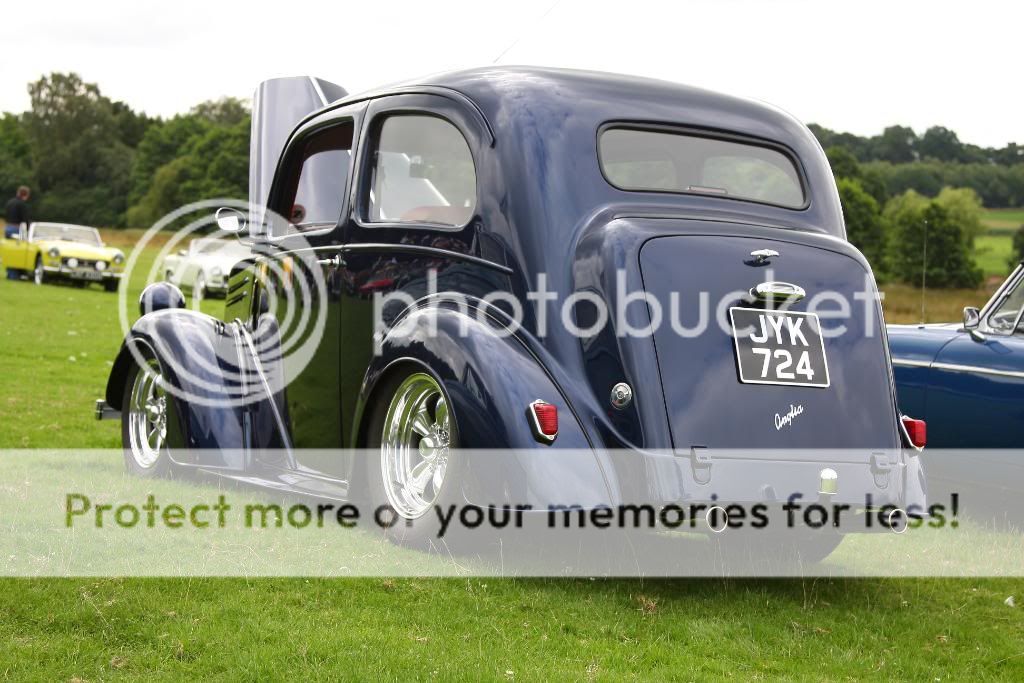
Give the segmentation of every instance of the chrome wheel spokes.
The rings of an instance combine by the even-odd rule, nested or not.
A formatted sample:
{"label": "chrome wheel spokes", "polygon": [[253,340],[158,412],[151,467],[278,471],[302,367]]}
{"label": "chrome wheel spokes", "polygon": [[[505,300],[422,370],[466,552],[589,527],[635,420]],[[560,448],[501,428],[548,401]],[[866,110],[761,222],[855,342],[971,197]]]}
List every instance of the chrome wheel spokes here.
{"label": "chrome wheel spokes", "polygon": [[432,377],[424,373],[416,373],[407,378],[396,390],[389,407],[383,428],[381,447],[381,465],[385,492],[391,506],[403,517],[415,518],[424,514],[437,499],[444,482],[450,448],[452,447],[450,412],[440,387]]}
{"label": "chrome wheel spokes", "polygon": [[132,455],[139,466],[143,468],[152,467],[157,461],[166,442],[167,430],[167,397],[158,362],[151,359],[139,371],[136,375],[129,399],[129,444]]}

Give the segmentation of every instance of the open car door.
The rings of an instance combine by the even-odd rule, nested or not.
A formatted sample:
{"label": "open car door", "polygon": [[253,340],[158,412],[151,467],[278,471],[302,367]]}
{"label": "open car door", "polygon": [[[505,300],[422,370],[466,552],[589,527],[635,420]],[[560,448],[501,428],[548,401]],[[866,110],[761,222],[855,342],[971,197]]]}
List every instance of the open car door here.
{"label": "open car door", "polygon": [[259,231],[263,223],[263,208],[267,202],[279,159],[287,141],[296,125],[308,115],[347,95],[347,91],[342,87],[319,78],[308,76],[272,79],[262,82],[255,91],[253,99],[249,173],[250,231]]}

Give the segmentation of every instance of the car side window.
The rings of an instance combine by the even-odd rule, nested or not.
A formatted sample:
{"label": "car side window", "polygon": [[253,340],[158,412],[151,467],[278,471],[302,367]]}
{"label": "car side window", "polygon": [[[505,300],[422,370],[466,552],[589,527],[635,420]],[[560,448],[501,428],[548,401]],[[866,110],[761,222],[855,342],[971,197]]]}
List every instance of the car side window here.
{"label": "car side window", "polygon": [[288,233],[294,233],[334,227],[341,218],[350,166],[354,124],[348,121],[309,135],[302,145],[299,163],[292,166],[292,176],[284,194],[285,200],[281,205],[288,221]]}
{"label": "car side window", "polygon": [[367,220],[371,223],[426,223],[459,228],[469,222],[476,208],[477,188],[475,168],[469,146],[462,134],[453,124],[437,116],[406,114],[394,114],[383,120],[373,144],[373,165],[369,191]]}

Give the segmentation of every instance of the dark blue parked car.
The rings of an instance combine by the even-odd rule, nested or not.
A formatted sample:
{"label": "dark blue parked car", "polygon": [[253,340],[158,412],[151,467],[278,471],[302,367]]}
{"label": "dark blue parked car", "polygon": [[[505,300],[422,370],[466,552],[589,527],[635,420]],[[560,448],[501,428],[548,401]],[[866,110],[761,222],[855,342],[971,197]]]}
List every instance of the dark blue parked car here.
{"label": "dark blue parked car", "polygon": [[901,409],[928,422],[928,445],[940,448],[976,448],[1009,449],[1024,446],[1024,284],[1024,268],[1018,266],[982,309],[966,308],[961,323],[887,326]]}
{"label": "dark blue parked car", "polygon": [[[836,185],[824,154],[808,128],[780,110],[762,104],[664,82],[596,73],[526,68],[488,68],[441,75],[353,97],[324,81],[285,79],[262,85],[255,102],[250,200],[258,206],[247,216],[223,212],[221,225],[230,229],[248,221],[257,258],[235,266],[222,321],[181,307],[183,299],[166,284],[155,285],[112,370],[104,400],[121,414],[128,469],[140,476],[188,467],[340,499],[361,496],[393,506],[416,533],[432,504],[466,501],[489,505],[562,501],[588,507],[626,502],[781,503],[795,491],[863,509],[867,493],[877,506],[924,509],[920,459],[901,420],[874,282],[865,258],[847,242]],[[303,315],[325,323],[304,363],[280,362],[292,328]],[[810,302],[823,291],[852,300],[866,286],[869,296],[865,314],[840,320],[816,314]],[[454,447],[492,450],[487,468],[461,463]],[[840,537],[826,529],[812,540],[821,555],[833,548]],[[708,323],[702,317],[701,294],[712,302]],[[555,298],[536,295],[546,286]]]}

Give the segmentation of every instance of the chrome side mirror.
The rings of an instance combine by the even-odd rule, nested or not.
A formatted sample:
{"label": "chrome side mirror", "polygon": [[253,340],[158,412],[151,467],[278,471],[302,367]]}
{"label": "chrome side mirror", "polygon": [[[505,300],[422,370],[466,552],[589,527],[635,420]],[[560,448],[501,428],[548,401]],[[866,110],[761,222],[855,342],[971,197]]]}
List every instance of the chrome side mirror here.
{"label": "chrome side mirror", "polygon": [[218,228],[224,232],[236,234],[242,232],[246,226],[246,217],[239,211],[235,209],[227,207],[221,207],[216,212],[215,217]]}
{"label": "chrome side mirror", "polygon": [[969,331],[971,337],[974,341],[981,342],[986,341],[986,336],[978,329],[980,325],[980,312],[978,308],[972,307],[965,307],[963,310],[963,326],[965,330]]}

